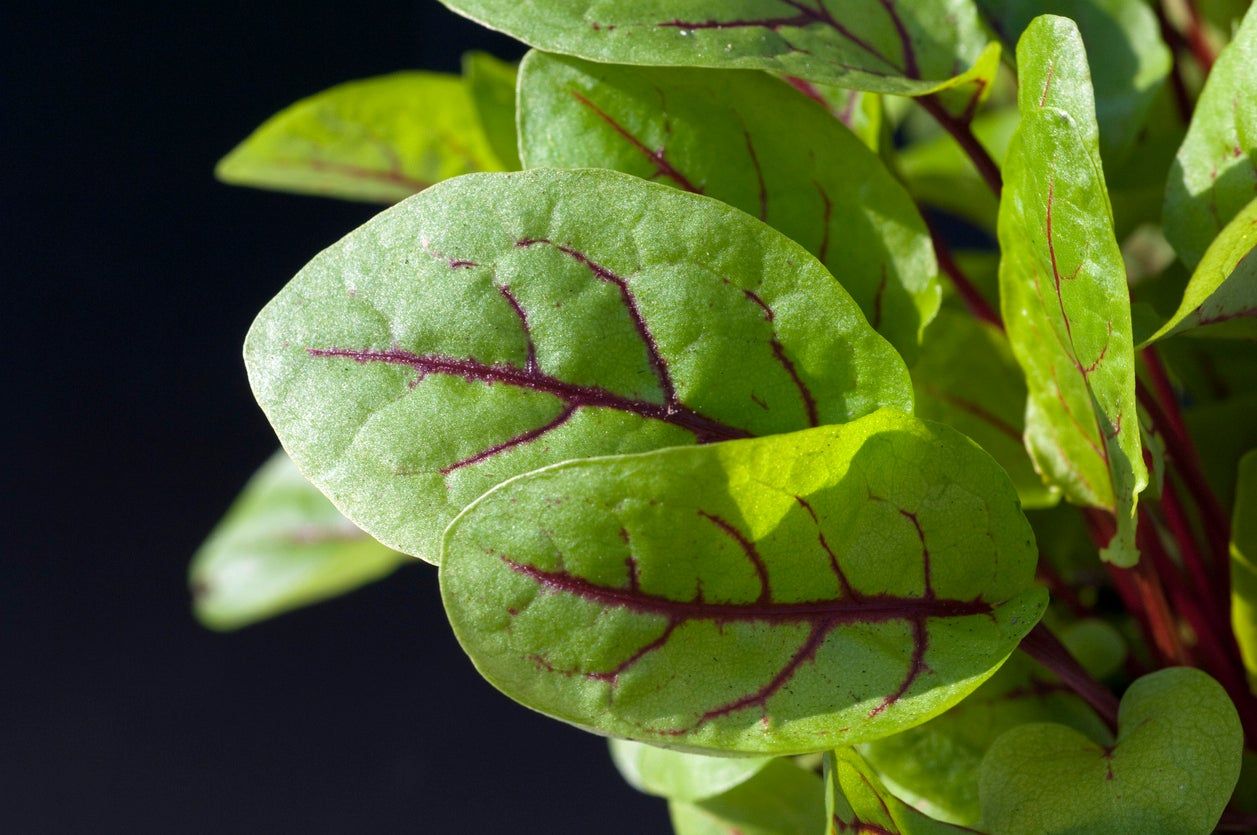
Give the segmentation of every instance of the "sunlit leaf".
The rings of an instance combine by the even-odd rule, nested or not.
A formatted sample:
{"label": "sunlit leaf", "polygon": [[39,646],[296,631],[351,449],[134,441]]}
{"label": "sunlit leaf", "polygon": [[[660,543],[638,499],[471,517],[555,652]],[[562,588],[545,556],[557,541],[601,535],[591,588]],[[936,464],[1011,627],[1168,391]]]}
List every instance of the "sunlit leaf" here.
{"label": "sunlit leaf", "polygon": [[785,760],[775,760],[750,780],[719,796],[695,803],[672,801],[669,806],[674,835],[817,835],[824,823],[824,794],[820,777]]}
{"label": "sunlit leaf", "polygon": [[827,835],[840,835],[847,832],[859,833],[866,832],[881,835],[951,835],[972,830],[936,820],[900,800],[885,787],[877,774],[859,754],[849,748],[825,753],[824,766],[826,795]]}
{"label": "sunlit leaf", "polygon": [[630,785],[642,792],[684,801],[695,801],[721,794],[752,778],[773,760],[768,757],[716,757],[668,749],[624,739],[611,739],[610,746],[612,759],[617,769]]}
{"label": "sunlit leaf", "polygon": [[255,394],[299,468],[355,522],[397,550],[434,560],[439,533],[460,508],[503,479],[565,459],[770,434],[849,420],[886,405],[910,412],[912,397],[907,370],[891,346],[871,329],[843,287],[804,249],[750,216],[713,200],[610,171],[537,170],[515,174],[474,175],[440,184],[382,214],[315,258],[260,314],[246,342],[246,360]]}
{"label": "sunlit leaf", "polygon": [[513,480],[488,492],[454,521],[446,534],[441,573],[443,599],[456,634],[484,677],[507,694],[534,709],[602,733],[700,750],[792,755],[882,737],[927,720],[962,699],[995,670],[1042,612],[1046,595],[1034,583],[1033,539],[1008,478],[992,459],[954,430],[886,409],[851,423],[767,438],[560,464]]}

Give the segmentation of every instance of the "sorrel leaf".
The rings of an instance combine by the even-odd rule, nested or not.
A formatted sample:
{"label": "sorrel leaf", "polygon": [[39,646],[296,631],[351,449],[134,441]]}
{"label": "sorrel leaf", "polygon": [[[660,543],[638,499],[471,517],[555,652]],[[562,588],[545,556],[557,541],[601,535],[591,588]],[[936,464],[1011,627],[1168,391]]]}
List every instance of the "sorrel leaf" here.
{"label": "sorrel leaf", "polygon": [[629,4],[603,0],[441,0],[452,10],[540,49],[599,62],[636,65],[755,69],[872,92],[919,96],[948,90],[947,105],[956,114],[970,114],[987,90],[998,65],[999,46],[989,40],[972,0],[915,0],[911,3],[888,0],[741,0],[733,4],[720,0],[645,0]]}
{"label": "sorrel leaf", "polygon": [[502,61],[487,53],[473,51],[463,54],[462,72],[470,93],[481,128],[491,148],[504,167],[510,170],[521,169],[515,124],[517,71],[515,65]]}
{"label": "sorrel leaf", "polygon": [[1114,513],[1118,531],[1101,556],[1124,567],[1138,561],[1134,540],[1136,499],[1148,482],[1139,439],[1130,307],[1123,260],[1115,239],[1100,157],[1085,55],[1076,27],[1066,19],[1044,15],[1030,24],[1018,45],[1020,123],[1004,165],[1005,182],[999,218],[1001,308],[1013,351],[1025,375],[1029,391],[1026,422],[1028,446],[1040,472],[1072,502],[1102,508]]}
{"label": "sorrel leaf", "polygon": [[788,83],[823,106],[831,115],[856,135],[864,145],[876,154],[881,147],[886,116],[882,98],[879,94],[832,85],[808,82],[797,78],[787,78]]}
{"label": "sorrel leaf", "polygon": [[1181,258],[1191,268],[1197,264],[1216,235],[1253,199],[1257,184],[1257,97],[1252,94],[1257,85],[1257,9],[1250,8],[1230,45],[1223,50],[1207,80],[1196,107],[1185,139],[1179,150],[1166,188],[1163,231]]}
{"label": "sorrel leaf", "polygon": [[333,597],[388,575],[408,558],[387,548],[360,531],[303,478],[285,454],[280,451],[257,472],[194,557],[189,571],[195,611],[202,623],[214,629],[234,629],[327,598]]}
{"label": "sorrel leaf", "polygon": [[[1095,743],[1106,744],[1112,741],[1106,727],[1085,702],[1023,654],[1015,653],[1000,670],[966,699],[942,715],[922,725],[860,747],[863,755],[887,781],[892,782],[901,796],[910,799],[917,808],[938,819],[969,826],[976,826],[980,820],[979,791],[979,767],[988,749],[1004,732],[1031,722],[1055,722],[1073,728]],[[1066,643],[1074,651],[1074,641]]]}
{"label": "sorrel leaf", "polygon": [[695,801],[721,794],[752,778],[773,760],[768,757],[716,757],[673,750],[623,739],[611,739],[609,744],[612,759],[618,771],[630,785],[642,792],[684,801]]}
{"label": "sorrel leaf", "polygon": [[944,309],[927,331],[920,357],[911,370],[915,390],[916,416],[949,424],[977,442],[1000,463],[1010,476],[1025,508],[1037,508],[1055,504],[1059,495],[1055,489],[1047,487],[1034,469],[1023,442],[1026,385],[1002,331],[967,314]]}
{"label": "sorrel leaf", "polygon": [[220,162],[215,172],[222,181],[234,184],[380,203],[394,203],[440,180],[470,172],[501,170],[502,166],[482,134],[473,104],[462,79],[455,76],[425,72],[400,72],[394,74],[345,83],[295,103],[264,123]]}
{"label": "sorrel leaf", "polygon": [[847,832],[886,835],[953,835],[957,833],[974,831],[936,820],[900,800],[887,789],[877,774],[859,754],[848,748],[825,753],[823,762],[826,798],[827,835],[840,835]]}
{"label": "sorrel leaf", "polygon": [[520,125],[522,157],[528,167],[610,168],[719,199],[760,218],[809,249],[843,285],[860,306],[869,322],[905,356],[915,356],[923,328],[936,313],[941,296],[934,253],[926,227],[910,196],[872,151],[812,99],[765,74],[746,71],[644,68],[597,64],[533,51],[522,63]]}
{"label": "sorrel leaf", "polygon": [[994,671],[1040,616],[1045,594],[1034,583],[1034,542],[1006,473],[973,443],[950,428],[884,409],[851,423],[759,439],[560,464],[504,483],[480,498],[451,524],[444,542],[441,577],[443,599],[455,633],[483,676],[511,697],[537,710],[600,733],[700,750],[791,755],[878,738],[927,720],[962,699]]}
{"label": "sorrel leaf", "polygon": [[1033,18],[1042,14],[1053,14],[1072,19],[1076,23],[1085,46],[1095,98],[1095,107],[1104,159],[1111,164],[1117,163],[1131,147],[1148,120],[1152,106],[1171,69],[1172,55],[1161,38],[1156,15],[1144,0],[978,0],[978,4],[1006,44],[1012,47]]}
{"label": "sorrel leaf", "polygon": [[1232,592],[1232,625],[1249,677],[1250,685],[1257,691],[1257,449],[1245,454],[1240,462],[1232,525],[1232,536],[1230,546],[1230,569]]}
{"label": "sorrel leaf", "polygon": [[1211,833],[1238,779],[1243,745],[1242,730],[1235,710],[1222,687],[1202,671],[1178,666],[1144,676],[1131,685],[1121,702],[1116,744],[1102,747],[1071,728],[1053,724],[1027,724],[1007,732],[993,744],[981,766],[980,791],[984,825],[992,831],[1012,835],[1047,832],[1095,833],[1132,832]]}
{"label": "sorrel leaf", "polygon": [[246,361],[256,397],[301,470],[360,526],[398,550],[434,561],[440,532],[459,509],[501,480],[565,459],[776,433],[849,420],[884,406],[911,411],[910,381],[901,359],[870,327],[843,288],[803,248],[742,212],[706,198],[610,171],[540,171],[474,175],[440,184],[380,215],[314,259],[260,314],[246,342]]}
{"label": "sorrel leaf", "polygon": [[753,778],[718,796],[694,803],[675,801],[668,804],[674,835],[815,835],[824,823],[824,792],[818,775],[779,758],[773,761]]}
{"label": "sorrel leaf", "polygon": [[1195,270],[1184,292],[1182,301],[1174,314],[1147,342],[1153,341],[1194,329],[1203,329],[1199,335],[1257,338],[1257,199],[1254,199],[1232,219],[1208,248]]}

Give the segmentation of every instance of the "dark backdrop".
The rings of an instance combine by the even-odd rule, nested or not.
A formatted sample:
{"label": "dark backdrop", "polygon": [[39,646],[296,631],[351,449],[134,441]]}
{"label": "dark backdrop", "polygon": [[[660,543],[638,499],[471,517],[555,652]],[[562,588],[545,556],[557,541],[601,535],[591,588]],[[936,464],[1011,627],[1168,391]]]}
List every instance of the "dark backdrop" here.
{"label": "dark backdrop", "polygon": [[0,830],[7,832],[211,832],[646,833],[667,831],[664,804],[624,788],[607,760],[603,741],[515,706],[478,677],[454,640],[440,607],[434,570],[419,565],[349,597],[225,636],[200,630],[189,613],[184,571],[191,552],[276,441],[246,388],[239,346],[253,314],[313,254],[370,216],[375,208],[225,187],[211,179],[212,164],[264,118],[293,100],[344,80],[410,67],[457,70],[459,52],[474,47],[517,58],[523,48],[448,13],[433,0],[9,5],[0,14],[4,202],[3,309],[3,509],[0,550]]}

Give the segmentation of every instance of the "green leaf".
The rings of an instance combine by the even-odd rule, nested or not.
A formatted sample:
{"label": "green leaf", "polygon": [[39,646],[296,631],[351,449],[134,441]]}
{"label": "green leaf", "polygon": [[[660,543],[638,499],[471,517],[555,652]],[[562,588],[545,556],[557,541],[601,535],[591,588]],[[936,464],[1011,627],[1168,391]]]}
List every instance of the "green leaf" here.
{"label": "green leaf", "polygon": [[878,94],[827,84],[818,84],[791,77],[784,79],[801,92],[824,106],[831,116],[848,128],[867,147],[876,154],[882,146],[884,128],[889,131],[888,121],[885,117],[882,97]]}
{"label": "green leaf", "polygon": [[432,183],[469,172],[501,170],[502,166],[483,135],[467,88],[459,77],[427,72],[403,72],[342,84],[295,103],[267,121],[217,164],[216,175],[226,183],[371,202],[393,203],[428,187]]}
{"label": "green leaf", "polygon": [[1071,728],[1052,724],[1027,724],[1007,732],[995,742],[981,765],[980,790],[984,824],[993,832],[1011,835],[1048,832],[1092,833],[1137,832],[1209,833],[1217,822],[1238,779],[1244,738],[1237,714],[1222,687],[1202,671],[1190,668],[1169,668],[1140,678],[1128,689],[1120,705],[1118,738],[1113,746],[1101,746]]}
{"label": "green leaf", "polygon": [[190,582],[196,615],[204,625],[217,629],[234,629],[346,592],[386,576],[409,559],[377,543],[341,515],[298,471],[281,451],[258,471],[191,561]]}
{"label": "green leaf", "polygon": [[820,0],[643,0],[629,4],[600,0],[441,0],[452,10],[540,49],[603,63],[769,70],[776,74],[873,92],[917,96],[948,90],[948,108],[957,114],[973,112],[998,68],[999,47],[989,39],[972,0],[925,0],[909,3]]}
{"label": "green leaf", "polygon": [[816,835],[825,820],[824,794],[819,776],[781,759],[773,761],[753,778],[719,796],[695,803],[673,801],[669,805],[674,835]]}
{"label": "green leaf", "polygon": [[1099,153],[1085,54],[1076,27],[1066,19],[1043,15],[1029,25],[1018,47],[1020,124],[1005,162],[1005,183],[999,218],[1001,308],[1013,351],[1025,375],[1029,391],[1026,420],[1029,447],[1037,469],[1072,502],[1106,509],[1116,516],[1117,534],[1101,554],[1109,562],[1128,567],[1139,560],[1134,541],[1136,500],[1149,480],[1141,450],[1136,404],[1131,315],[1123,262],[1116,242]]}
{"label": "green leaf", "polygon": [[920,358],[911,370],[915,391],[917,416],[949,424],[979,443],[1009,473],[1023,505],[1028,508],[1046,507],[1056,503],[1059,493],[1045,485],[1034,469],[1022,440],[1027,390],[1003,331],[966,313],[944,310],[927,331]]}
{"label": "green leaf", "polygon": [[1251,93],[1257,86],[1257,9],[1249,9],[1231,44],[1224,49],[1210,73],[1197,105],[1186,137],[1178,153],[1165,194],[1164,223],[1166,237],[1189,268],[1196,266],[1217,234],[1252,200],[1257,186],[1257,98]]}
{"label": "green leaf", "polygon": [[[1236,485],[1236,462],[1249,450],[1257,446],[1257,422],[1251,418],[1257,411],[1257,391],[1249,391],[1223,400],[1198,404],[1183,412],[1190,437],[1209,440],[1198,447],[1206,477],[1222,502],[1228,505],[1234,500]],[[1224,346],[1229,343],[1213,343]]]}
{"label": "green leaf", "polygon": [[667,749],[623,739],[611,739],[609,743],[612,759],[617,769],[627,782],[636,789],[645,793],[685,801],[695,801],[721,794],[752,778],[773,760],[768,757],[715,757]]}
{"label": "green leaf", "polygon": [[1044,610],[1045,594],[1034,582],[1034,542],[1008,478],[994,461],[956,431],[887,409],[850,423],[766,438],[561,464],[511,480],[481,497],[450,525],[443,548],[442,594],[454,631],[483,676],[509,696],[536,710],[601,733],[707,751],[796,754],[883,737],[931,718],[966,696],[999,666]]}
{"label": "green leaf", "polygon": [[1254,199],[1232,219],[1208,248],[1189,281],[1178,309],[1147,342],[1151,342],[1191,330],[1196,335],[1213,335],[1257,339],[1257,199]]}
{"label": "green leaf", "polygon": [[487,53],[474,51],[463,54],[462,70],[483,132],[494,153],[508,170],[517,170],[522,167],[519,157],[515,122],[516,102],[517,68],[514,64],[502,61]]}
{"label": "green leaf", "polygon": [[255,394],[299,468],[356,523],[393,548],[434,561],[441,530],[467,503],[506,478],[561,460],[792,431],[824,423],[847,421],[886,405],[909,412],[913,402],[907,371],[895,350],[871,329],[848,294],[804,249],[757,220],[714,200],[609,171],[536,170],[522,173],[471,175],[436,186],[380,215],[314,259],[260,314],[246,341],[246,361]]}
{"label": "green leaf", "polygon": [[1230,568],[1232,592],[1232,625],[1253,690],[1257,693],[1257,449],[1245,454],[1239,465],[1239,478],[1232,522],[1232,534],[1230,546]]}
{"label": "green leaf", "polygon": [[657,69],[596,64],[532,51],[522,64],[520,125],[522,157],[528,167],[609,168],[714,197],[760,218],[809,249],[841,282],[876,329],[905,356],[915,356],[922,330],[938,310],[941,295],[933,249],[924,223],[910,196],[871,150],[815,102],[766,74],[741,71]]}
{"label": "green leaf", "polygon": [[974,831],[936,820],[903,802],[889,791],[866,761],[850,748],[825,753],[824,763],[826,798],[827,835],[839,835],[846,832],[884,833],[888,835],[942,835]]}
{"label": "green leaf", "polygon": [[1016,653],[986,682],[969,697],[939,717],[917,727],[861,747],[861,751],[898,795],[933,817],[956,824],[974,826],[980,821],[979,788],[979,767],[988,749],[1005,732],[1031,722],[1056,722],[1075,729],[1099,745],[1112,741],[1106,727],[1086,703],[1025,655]]}
{"label": "green leaf", "polygon": [[1112,165],[1128,152],[1147,122],[1152,106],[1170,71],[1173,59],[1170,51],[1162,40],[1156,16],[1145,0],[981,0],[977,2],[1007,45],[1014,44],[1033,18],[1042,14],[1059,15],[1074,21],[1086,46],[1104,159]]}

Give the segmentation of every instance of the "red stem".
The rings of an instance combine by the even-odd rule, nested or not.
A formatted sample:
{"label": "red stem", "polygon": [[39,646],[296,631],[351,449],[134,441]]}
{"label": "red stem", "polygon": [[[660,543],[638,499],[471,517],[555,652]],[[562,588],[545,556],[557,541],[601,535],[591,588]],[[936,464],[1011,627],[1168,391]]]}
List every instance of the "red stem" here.
{"label": "red stem", "polygon": [[1074,615],[1080,618],[1092,617],[1093,612],[1083,603],[1074,590],[1055,570],[1048,562],[1046,557],[1040,554],[1036,571],[1036,578],[1046,586],[1053,597],[1060,600]]}
{"label": "red stem", "polygon": [[1204,28],[1198,11],[1193,0],[1185,0],[1184,4],[1187,12],[1187,24],[1185,34],[1192,53],[1199,64],[1205,76],[1209,74],[1216,59],[1212,49],[1204,33]]}
{"label": "red stem", "polygon": [[999,196],[1002,190],[1002,177],[998,166],[973,133],[969,121],[960,119],[947,112],[935,96],[931,95],[915,99],[957,142],[969,157],[980,175],[995,195]]}
{"label": "red stem", "polygon": [[1051,631],[1041,621],[1021,640],[1020,649],[1054,674],[1090,705],[1113,731],[1117,730],[1118,701],[1115,695],[1090,675]]}
{"label": "red stem", "polygon": [[951,281],[956,291],[972,315],[1003,330],[1003,324],[999,315],[963,272],[955,261],[948,247],[932,224],[927,221],[927,228],[931,237],[939,266]]}

